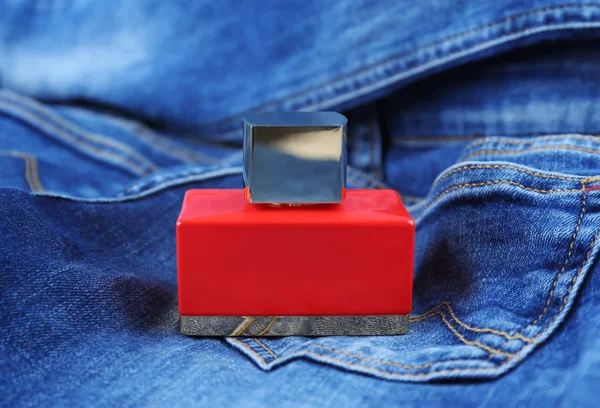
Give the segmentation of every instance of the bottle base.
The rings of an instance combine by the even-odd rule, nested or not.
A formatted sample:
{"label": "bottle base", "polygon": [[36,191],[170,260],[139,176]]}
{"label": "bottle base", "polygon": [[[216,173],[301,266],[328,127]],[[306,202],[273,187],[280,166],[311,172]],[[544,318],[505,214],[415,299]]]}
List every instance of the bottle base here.
{"label": "bottle base", "polygon": [[366,315],[364,316],[181,316],[180,323],[181,334],[192,336],[274,337],[289,336],[307,336],[311,337],[324,336],[358,336],[399,335],[406,334],[408,330],[409,315]]}

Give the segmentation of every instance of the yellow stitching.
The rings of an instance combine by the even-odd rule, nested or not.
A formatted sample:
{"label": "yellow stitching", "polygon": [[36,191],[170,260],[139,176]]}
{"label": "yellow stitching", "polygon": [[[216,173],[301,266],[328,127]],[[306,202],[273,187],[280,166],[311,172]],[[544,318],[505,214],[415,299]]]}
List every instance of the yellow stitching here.
{"label": "yellow stitching", "polygon": [[253,354],[259,358],[264,364],[268,366],[269,365],[263,357],[249,346],[245,343],[237,339],[232,337],[231,340],[240,344],[243,346]]}
{"label": "yellow stitching", "polygon": [[257,343],[275,359],[278,359],[278,356],[269,348],[257,339],[255,338],[252,339]]}
{"label": "yellow stitching", "polygon": [[527,343],[536,343],[534,339],[523,336],[519,334],[512,335],[506,332],[490,328],[478,328],[472,327],[466,324],[459,319],[454,312],[448,301],[441,303],[427,312],[421,315],[410,318],[410,322],[416,322],[424,320],[431,317],[435,315],[434,311],[438,309],[443,306],[447,307],[451,317],[454,321],[467,330],[478,333],[490,333],[498,335],[503,337],[509,340],[521,340]]}
{"label": "yellow stitching", "polygon": [[550,150],[555,149],[560,149],[581,151],[585,152],[594,153],[599,153],[599,150],[580,147],[567,145],[555,145],[549,146],[534,147],[527,149],[522,149],[514,151],[502,150],[483,150],[475,152],[460,160],[462,161],[466,161],[476,156],[485,155],[487,154],[492,155],[498,154],[507,155],[513,155],[536,151]]}
{"label": "yellow stitching", "polygon": [[270,321],[268,325],[266,326],[264,330],[263,330],[257,335],[260,336],[261,336],[267,333],[273,325],[276,322],[277,318],[276,316],[272,316]]}
{"label": "yellow stitching", "polygon": [[585,213],[587,202],[587,193],[585,189],[585,183],[581,183],[583,195],[582,205],[579,218],[574,232],[572,236],[567,257],[560,272],[556,277],[554,281],[550,292],[543,310],[537,318],[531,323],[518,332],[521,333],[530,327],[535,325],[545,314],[549,308],[551,301],[560,278],[564,273],[573,252],[574,245]]}
{"label": "yellow stitching", "polygon": [[[559,135],[543,136],[529,135],[524,137],[529,137],[534,139],[532,140],[506,140],[501,137],[485,137],[470,144],[466,149],[471,149],[482,144],[493,142],[498,142],[504,144],[531,144],[539,140],[543,140],[570,139],[588,141],[594,143],[600,143],[600,142],[595,135],[584,136],[578,135]],[[511,137],[508,134],[507,137]]]}
{"label": "yellow stitching", "polygon": [[600,234],[600,231],[594,235],[585,259],[582,265],[574,276],[572,280],[565,296],[562,304],[552,321],[535,337],[538,338],[557,320],[560,314],[566,305],[570,293],[573,288],[576,281],[587,262],[590,258],[594,245],[597,239]]}

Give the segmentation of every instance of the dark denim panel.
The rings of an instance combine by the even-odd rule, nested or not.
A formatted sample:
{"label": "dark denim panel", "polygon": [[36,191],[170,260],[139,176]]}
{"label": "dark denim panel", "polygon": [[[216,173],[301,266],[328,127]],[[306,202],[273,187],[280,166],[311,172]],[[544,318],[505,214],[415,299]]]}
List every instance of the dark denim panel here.
{"label": "dark denim panel", "polygon": [[[387,146],[385,153],[385,182],[416,202],[426,196],[436,176],[458,161],[471,160],[507,160],[527,164],[519,153],[525,149],[532,154],[540,155],[546,152],[560,157],[543,159],[545,170],[584,175],[594,175],[597,168],[594,157],[599,145],[590,137],[574,148],[589,155],[578,155],[570,162],[569,146],[559,149],[565,134],[594,135],[600,133],[600,106],[595,96],[600,92],[600,82],[597,74],[600,69],[600,53],[597,41],[554,41],[513,51],[498,57],[457,68],[418,82],[377,103]],[[516,140],[502,142],[508,135]]]}
{"label": "dark denim panel", "polygon": [[105,2],[12,2],[5,4],[0,23],[0,70],[3,87],[40,98],[56,101],[82,100],[128,112],[161,125],[220,140],[239,140],[239,122],[242,113],[257,109],[284,110],[324,110],[355,106],[396,89],[402,84],[444,68],[546,38],[573,37],[574,30],[599,28],[600,24],[600,3],[569,0],[529,0],[452,2],[428,0],[416,7],[412,1],[300,1],[249,3],[234,1],[173,1],[143,0],[116,4]]}

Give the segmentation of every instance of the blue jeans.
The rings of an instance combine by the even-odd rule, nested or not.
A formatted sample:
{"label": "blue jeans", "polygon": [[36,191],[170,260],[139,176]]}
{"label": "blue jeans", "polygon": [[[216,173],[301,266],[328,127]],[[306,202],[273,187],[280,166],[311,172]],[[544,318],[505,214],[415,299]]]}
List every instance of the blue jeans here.
{"label": "blue jeans", "polygon": [[[109,2],[5,2],[0,17],[0,352],[0,403],[7,406],[51,405],[316,406],[447,405],[593,405],[600,378],[600,273],[597,259],[600,242],[600,140],[600,78],[600,2],[540,1],[415,2],[382,1],[261,3],[138,0],[117,6]],[[413,312],[408,335],[395,337],[364,337],[197,339],[178,334],[174,225],[187,188],[241,188],[241,114],[253,110],[341,110],[348,118],[349,188],[395,188],[417,222]]]}

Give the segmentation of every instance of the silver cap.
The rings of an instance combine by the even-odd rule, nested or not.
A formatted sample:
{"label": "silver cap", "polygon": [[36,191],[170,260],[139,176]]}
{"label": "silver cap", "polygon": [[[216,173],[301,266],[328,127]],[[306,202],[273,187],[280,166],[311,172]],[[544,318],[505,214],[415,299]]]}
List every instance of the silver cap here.
{"label": "silver cap", "polygon": [[295,204],[340,203],[343,199],[343,193],[346,183],[346,127],[347,119],[341,114],[334,112],[254,112],[244,116],[244,180],[249,193],[248,195],[250,203]]}

